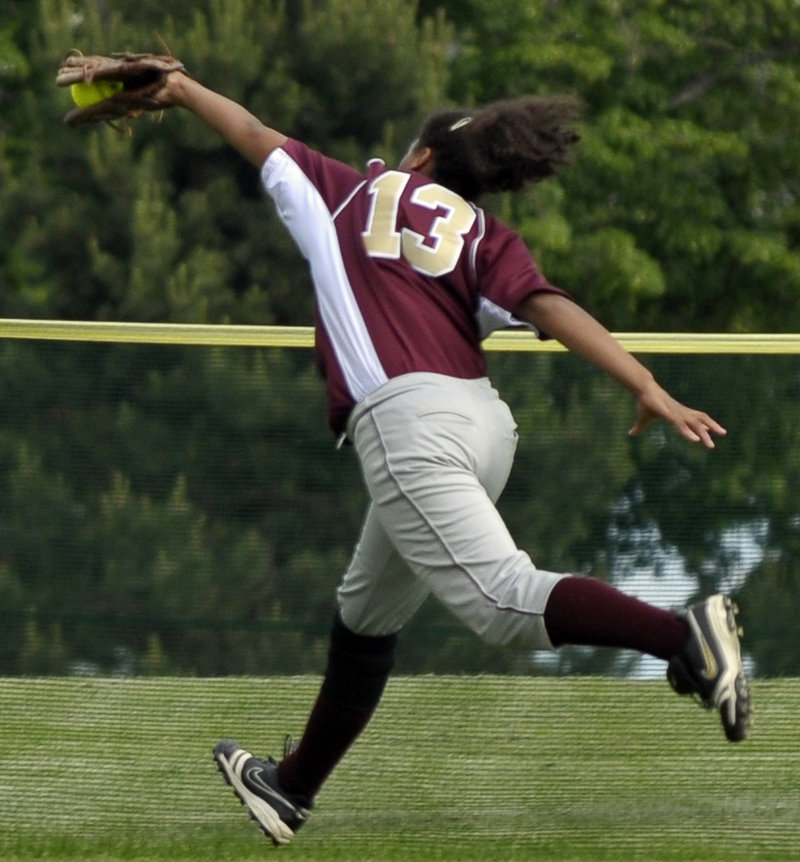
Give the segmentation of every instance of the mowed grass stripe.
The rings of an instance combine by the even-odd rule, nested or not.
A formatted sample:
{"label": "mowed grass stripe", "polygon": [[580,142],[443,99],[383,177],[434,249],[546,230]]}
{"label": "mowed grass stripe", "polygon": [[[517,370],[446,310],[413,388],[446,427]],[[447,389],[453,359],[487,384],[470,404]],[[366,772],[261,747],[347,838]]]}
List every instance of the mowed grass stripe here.
{"label": "mowed grass stripe", "polygon": [[756,721],[750,741],[735,746],[725,741],[717,716],[671,694],[666,683],[587,678],[463,677],[424,676],[392,678],[377,717],[323,790],[312,820],[291,846],[276,851],[259,833],[217,774],[209,752],[218,737],[230,735],[260,755],[279,754],[284,732],[299,734],[319,681],[311,676],[262,679],[0,680],[0,769],[0,860],[251,860],[279,851],[281,860],[372,860],[460,860],[715,860],[800,859],[800,737],[796,725],[800,679],[755,682]]}

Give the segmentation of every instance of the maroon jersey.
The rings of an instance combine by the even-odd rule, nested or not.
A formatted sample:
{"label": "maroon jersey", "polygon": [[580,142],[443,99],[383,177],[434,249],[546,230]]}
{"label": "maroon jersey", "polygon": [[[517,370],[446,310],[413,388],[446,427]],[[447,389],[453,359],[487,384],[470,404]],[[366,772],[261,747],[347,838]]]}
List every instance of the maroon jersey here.
{"label": "maroon jersey", "polygon": [[381,160],[370,161],[366,176],[291,139],[269,156],[262,170],[262,179],[281,217],[310,266],[317,307],[316,345],[328,390],[331,427],[341,433],[351,408],[389,379],[411,372],[430,372],[468,379],[486,376],[486,360],[480,344],[482,334],[477,318],[496,320],[495,328],[512,322],[510,314],[532,291],[562,292],[544,279],[519,235],[480,209],[421,173],[387,169]]}

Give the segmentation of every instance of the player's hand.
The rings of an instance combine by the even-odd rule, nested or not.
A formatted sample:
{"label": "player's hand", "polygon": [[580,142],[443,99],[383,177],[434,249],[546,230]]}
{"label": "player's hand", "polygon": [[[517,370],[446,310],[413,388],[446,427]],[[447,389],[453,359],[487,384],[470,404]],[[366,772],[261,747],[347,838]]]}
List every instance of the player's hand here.
{"label": "player's hand", "polygon": [[661,418],[670,422],[683,437],[691,442],[700,443],[711,450],[715,445],[712,435],[723,436],[727,433],[726,429],[704,412],[687,407],[672,397],[654,381],[638,395],[637,406],[637,420],[629,432],[630,436],[639,436],[653,420]]}

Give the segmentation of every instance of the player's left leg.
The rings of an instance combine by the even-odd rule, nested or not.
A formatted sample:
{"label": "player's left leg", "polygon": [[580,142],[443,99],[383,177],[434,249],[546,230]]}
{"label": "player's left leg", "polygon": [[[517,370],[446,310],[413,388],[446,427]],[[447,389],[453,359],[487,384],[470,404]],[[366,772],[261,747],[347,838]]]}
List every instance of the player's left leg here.
{"label": "player's left leg", "polygon": [[375,507],[372,503],[367,512],[359,539],[337,592],[338,603],[342,620],[350,630],[362,635],[382,635],[399,632],[413,616],[431,592],[430,588],[417,578],[396,551],[380,520]]}
{"label": "player's left leg", "polygon": [[311,799],[303,795],[287,792],[280,784],[277,773],[278,765],[272,758],[262,760],[244,749],[233,740],[224,739],[215,746],[213,755],[221,774],[264,833],[277,845],[287,844],[294,836],[295,832],[307,822],[313,803]]}
{"label": "player's left leg", "polygon": [[279,763],[278,775],[281,785],[288,791],[314,798],[325,781],[369,723],[379,703],[395,660],[397,635],[367,636],[351,632],[337,614],[331,631],[328,660],[320,690],[296,749]]}
{"label": "player's left leg", "polygon": [[277,844],[287,844],[310,815],[315,797],[325,780],[369,722],[382,694],[394,661],[397,636],[393,634],[378,636],[359,635],[349,630],[337,615],[331,632],[328,662],[320,691],[308,717],[299,745],[286,750],[280,762],[257,758],[231,740],[222,740],[215,748],[214,757],[222,774],[265,834]]}
{"label": "player's left leg", "polygon": [[331,628],[328,660],[319,694],[314,702],[298,744],[285,751],[281,762],[259,759],[227,739],[220,742],[213,753],[222,773],[266,835],[277,844],[287,843],[308,818],[316,795],[329,775],[368,724],[380,700],[394,662],[397,632],[425,599],[430,591],[413,576],[394,550],[373,510],[369,510],[350,565],[339,589],[340,610]]}
{"label": "player's left leg", "polygon": [[358,543],[338,591],[339,611],[331,632],[328,660],[320,692],[314,704],[297,748],[280,762],[278,776],[284,788],[312,798],[318,793],[324,782],[368,724],[380,700],[394,662],[397,633],[429,595],[429,588],[415,577],[396,552],[371,506],[367,514]]}

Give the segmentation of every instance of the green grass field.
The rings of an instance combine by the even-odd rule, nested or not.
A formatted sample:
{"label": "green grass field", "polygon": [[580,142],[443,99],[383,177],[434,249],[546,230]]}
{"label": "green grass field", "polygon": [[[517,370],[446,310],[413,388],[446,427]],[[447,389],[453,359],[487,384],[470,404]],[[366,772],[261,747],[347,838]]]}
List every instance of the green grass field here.
{"label": "green grass field", "polygon": [[312,820],[290,846],[276,850],[259,832],[218,775],[209,753],[217,737],[230,735],[261,755],[280,750],[285,731],[298,735],[319,681],[309,677],[266,679],[0,680],[0,737],[3,741],[0,786],[0,860],[14,860],[261,860],[272,856],[281,862],[406,862],[514,860],[737,860],[800,860],[800,733],[797,728],[800,679],[756,682],[756,719],[751,740],[736,746],[725,741],[716,716],[672,695],[665,683],[586,678],[454,677],[393,678],[376,719],[321,794]]}

